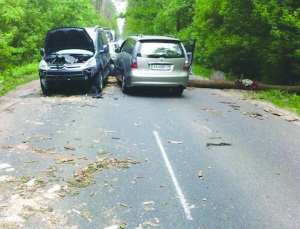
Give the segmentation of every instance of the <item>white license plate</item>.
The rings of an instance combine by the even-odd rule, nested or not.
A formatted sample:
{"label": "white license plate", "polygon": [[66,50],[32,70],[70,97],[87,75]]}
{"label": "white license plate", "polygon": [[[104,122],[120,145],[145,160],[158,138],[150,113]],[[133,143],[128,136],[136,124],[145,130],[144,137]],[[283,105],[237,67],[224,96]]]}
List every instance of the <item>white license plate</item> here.
{"label": "white license plate", "polygon": [[151,69],[154,70],[159,70],[166,71],[171,70],[171,65],[151,65]]}

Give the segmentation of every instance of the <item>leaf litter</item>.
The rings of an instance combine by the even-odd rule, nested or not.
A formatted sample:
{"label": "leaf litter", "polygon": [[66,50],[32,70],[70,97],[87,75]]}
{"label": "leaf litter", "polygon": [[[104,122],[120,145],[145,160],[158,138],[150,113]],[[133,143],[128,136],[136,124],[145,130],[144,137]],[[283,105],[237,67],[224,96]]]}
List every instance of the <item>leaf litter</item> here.
{"label": "leaf litter", "polygon": [[203,170],[202,172],[201,170],[198,172],[198,176],[200,180],[204,180]]}
{"label": "leaf litter", "polygon": [[83,168],[80,168],[74,172],[74,179],[69,180],[68,182],[71,187],[85,188],[86,187],[91,185],[95,183],[94,179],[94,175],[97,171],[102,172],[100,171],[106,170],[112,168],[120,169],[121,170],[128,169],[133,165],[139,164],[140,162],[133,160],[130,158],[121,159],[113,158],[101,158],[97,161],[89,164]]}
{"label": "leaf litter", "polygon": [[154,206],[155,202],[153,201],[146,201],[148,202],[144,202],[142,203],[145,210],[148,211],[154,211],[155,210]]}

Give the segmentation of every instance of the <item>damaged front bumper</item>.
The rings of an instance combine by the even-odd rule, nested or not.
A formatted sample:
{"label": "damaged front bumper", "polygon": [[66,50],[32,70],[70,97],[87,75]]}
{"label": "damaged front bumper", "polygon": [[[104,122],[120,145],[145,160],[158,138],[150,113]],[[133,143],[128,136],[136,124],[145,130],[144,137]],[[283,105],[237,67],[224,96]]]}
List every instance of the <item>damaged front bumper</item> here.
{"label": "damaged front bumper", "polygon": [[85,64],[49,64],[44,61],[40,63],[39,70],[39,76],[42,84],[45,85],[52,86],[57,86],[65,84],[82,84],[86,85],[90,83],[97,74],[97,70],[96,66],[88,66],[88,68],[86,68]]}

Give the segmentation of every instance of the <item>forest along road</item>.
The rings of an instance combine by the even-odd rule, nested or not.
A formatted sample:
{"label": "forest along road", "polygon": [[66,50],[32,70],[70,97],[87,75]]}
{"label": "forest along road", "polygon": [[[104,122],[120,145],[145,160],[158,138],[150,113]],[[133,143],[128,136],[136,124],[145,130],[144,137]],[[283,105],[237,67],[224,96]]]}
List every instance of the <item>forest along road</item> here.
{"label": "forest along road", "polygon": [[84,95],[62,95],[42,96],[38,80],[17,89],[0,99],[0,228],[98,228],[102,229],[133,228],[195,229],[206,228],[268,228],[272,229],[293,228],[300,228],[300,128],[299,121],[288,118],[284,112],[266,106],[254,101],[246,101],[225,91],[196,88],[187,88],[181,97],[174,97],[166,91],[138,90],[129,95],[124,95],[115,82],[111,81],[104,89],[103,98],[97,99]]}

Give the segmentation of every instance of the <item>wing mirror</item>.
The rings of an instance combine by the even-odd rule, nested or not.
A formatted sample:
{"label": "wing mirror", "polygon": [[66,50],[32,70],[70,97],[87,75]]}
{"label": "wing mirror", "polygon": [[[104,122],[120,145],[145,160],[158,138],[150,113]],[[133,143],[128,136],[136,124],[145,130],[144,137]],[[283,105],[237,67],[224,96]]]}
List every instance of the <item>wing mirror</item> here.
{"label": "wing mirror", "polygon": [[115,53],[120,53],[120,48],[119,44],[114,44],[115,49]]}
{"label": "wing mirror", "polygon": [[45,49],[44,48],[40,48],[40,55],[43,56],[45,55]]}
{"label": "wing mirror", "polygon": [[103,50],[99,51],[102,53],[105,53],[109,51],[109,46],[107,45],[103,45]]}

